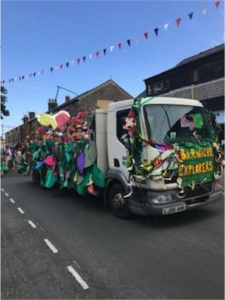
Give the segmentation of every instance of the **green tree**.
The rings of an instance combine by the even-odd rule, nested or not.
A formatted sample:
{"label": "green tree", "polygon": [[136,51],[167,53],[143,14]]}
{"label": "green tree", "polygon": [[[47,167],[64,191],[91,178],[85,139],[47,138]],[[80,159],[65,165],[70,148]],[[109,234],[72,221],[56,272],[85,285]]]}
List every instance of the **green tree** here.
{"label": "green tree", "polygon": [[2,120],[4,116],[9,116],[9,114],[10,114],[8,109],[6,108],[7,96],[6,97],[7,93],[7,89],[3,86],[1,86],[1,118]]}

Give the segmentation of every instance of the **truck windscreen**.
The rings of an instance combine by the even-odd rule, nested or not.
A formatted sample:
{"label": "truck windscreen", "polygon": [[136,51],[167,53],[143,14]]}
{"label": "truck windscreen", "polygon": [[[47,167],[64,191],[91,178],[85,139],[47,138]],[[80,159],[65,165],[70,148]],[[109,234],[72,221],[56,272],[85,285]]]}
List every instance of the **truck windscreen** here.
{"label": "truck windscreen", "polygon": [[163,142],[167,144],[184,141],[193,141],[197,139],[201,140],[207,138],[212,138],[212,134],[207,116],[204,108],[200,107],[189,106],[179,105],[163,105],[156,104],[152,105],[145,105],[144,110],[147,131],[148,133],[148,138],[156,142]]}

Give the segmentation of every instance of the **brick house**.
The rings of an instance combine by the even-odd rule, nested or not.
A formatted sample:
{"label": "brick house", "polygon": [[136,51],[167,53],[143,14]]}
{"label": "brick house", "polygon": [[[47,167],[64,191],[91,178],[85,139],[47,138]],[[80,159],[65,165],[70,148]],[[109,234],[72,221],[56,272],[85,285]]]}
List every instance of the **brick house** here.
{"label": "brick house", "polygon": [[[116,83],[110,79],[96,87],[79,95],[72,99],[68,96],[65,97],[65,102],[59,105],[55,99],[49,99],[48,105],[48,109],[47,113],[57,113],[58,111],[65,110],[69,112],[71,116],[77,115],[78,111],[86,111],[91,112],[93,108],[97,105],[99,100],[110,101],[114,101],[127,100],[133,98],[132,96]],[[30,112],[30,114],[23,117],[23,124],[5,133],[6,144],[10,146],[14,146],[18,143],[20,143],[24,140],[25,136],[29,135],[34,132],[35,132],[39,125],[36,117],[34,112]]]}
{"label": "brick house", "polygon": [[170,97],[174,97],[195,99],[201,101],[207,109],[212,110],[217,117],[219,123],[224,125],[224,44],[207,50],[183,60],[174,67],[161,73],[144,80],[146,88],[144,92],[137,97],[144,96],[156,96],[161,95]]}

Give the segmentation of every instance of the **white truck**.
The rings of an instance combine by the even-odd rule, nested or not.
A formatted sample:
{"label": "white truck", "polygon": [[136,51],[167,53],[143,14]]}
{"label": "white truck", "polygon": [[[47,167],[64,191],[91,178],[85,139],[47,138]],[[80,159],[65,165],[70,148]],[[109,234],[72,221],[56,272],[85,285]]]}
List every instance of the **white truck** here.
{"label": "white truck", "polygon": [[[104,205],[109,205],[113,213],[120,218],[129,218],[131,214],[146,215],[165,215],[175,213],[199,207],[212,203],[222,198],[221,188],[217,183],[222,174],[224,162],[221,156],[220,146],[216,141],[205,110],[202,104],[197,100],[162,97],[147,98],[126,100],[109,104],[108,109],[96,109],[96,130],[95,134],[97,154],[97,165],[104,173],[106,182],[104,190]],[[131,151],[124,144],[120,139],[124,134],[124,120],[132,109],[136,107],[135,121],[139,128],[136,137],[139,141],[139,163]],[[130,166],[125,165],[126,158],[130,155]],[[131,137],[131,144],[135,142],[135,137]]]}

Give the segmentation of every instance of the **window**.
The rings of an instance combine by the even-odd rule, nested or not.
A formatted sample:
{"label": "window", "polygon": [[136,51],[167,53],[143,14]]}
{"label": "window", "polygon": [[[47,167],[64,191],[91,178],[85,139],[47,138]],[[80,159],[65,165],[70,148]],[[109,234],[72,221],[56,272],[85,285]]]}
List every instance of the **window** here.
{"label": "window", "polygon": [[163,79],[165,80],[157,81],[158,82],[148,84],[148,95],[156,95],[164,92],[169,90],[170,88],[170,83],[169,79]]}
{"label": "window", "polygon": [[147,127],[148,134],[148,138],[153,140],[155,142],[163,141],[167,144],[183,141],[196,141],[196,135],[200,138],[211,138],[211,134],[209,126],[205,112],[203,108],[199,107],[172,105],[145,105],[145,115]]}
{"label": "window", "polygon": [[199,82],[204,82],[206,81],[215,79],[220,78],[224,76],[224,64],[222,60],[218,60],[214,61],[208,62],[200,66],[196,67],[193,71],[193,81],[194,83]]}
{"label": "window", "polygon": [[117,137],[120,141],[121,139],[121,138],[125,133],[126,135],[126,130],[123,129],[123,125],[125,124],[125,120],[129,113],[130,109],[127,109],[119,111],[117,113]]}

